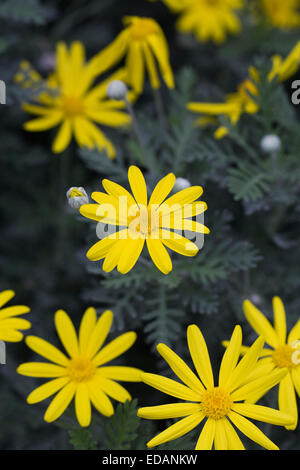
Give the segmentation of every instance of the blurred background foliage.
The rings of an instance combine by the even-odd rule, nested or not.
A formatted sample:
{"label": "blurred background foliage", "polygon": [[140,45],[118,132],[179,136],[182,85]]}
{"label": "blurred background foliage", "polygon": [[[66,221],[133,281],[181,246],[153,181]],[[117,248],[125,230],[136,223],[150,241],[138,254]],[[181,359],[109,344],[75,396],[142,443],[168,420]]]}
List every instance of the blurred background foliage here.
{"label": "blurred background foliage", "polygon": [[[175,347],[176,352],[189,362],[185,332],[188,324],[195,323],[200,327],[207,341],[213,364],[218,365],[223,352],[221,341],[228,338],[237,322],[243,326],[244,344],[250,344],[256,337],[242,315],[242,301],[248,297],[271,318],[271,297],[278,294],[286,305],[289,328],[298,320],[300,308],[300,254],[299,245],[300,211],[299,199],[300,155],[299,110],[290,104],[291,82],[280,85],[261,80],[260,112],[255,116],[245,115],[227,138],[221,141],[214,140],[211,129],[201,130],[193,125],[195,117],[186,110],[187,101],[222,101],[224,94],[232,92],[247,75],[249,65],[257,63],[262,71],[270,66],[269,56],[276,53],[286,56],[299,38],[299,31],[285,32],[269,27],[263,22],[253,23],[250,13],[252,1],[242,15],[243,31],[240,36],[230,38],[221,46],[197,43],[193,37],[180,35],[175,28],[175,16],[160,2],[151,3],[145,0],[2,0],[0,4],[0,77],[7,84],[7,105],[0,107],[1,132],[0,213],[1,220],[0,257],[1,268],[0,289],[14,289],[17,294],[16,300],[31,307],[32,333],[57,344],[52,314],[59,308],[66,309],[77,326],[85,307],[94,305],[99,313],[108,308],[115,312],[114,334],[133,329],[138,332],[138,342],[126,355],[126,363],[150,372],[170,373],[155,352],[154,346],[161,341]],[[79,150],[74,143],[61,156],[51,154],[52,132],[31,134],[21,130],[26,117],[20,107],[28,92],[19,88],[13,80],[21,61],[26,59],[43,75],[52,71],[56,41],[82,40],[89,58],[107,45],[122,30],[122,18],[126,15],[152,16],[160,23],[168,39],[172,66],[176,77],[176,91],[161,88],[165,118],[164,126],[158,121],[151,88],[147,88],[135,107],[147,154],[146,159],[134,136],[127,130],[107,130],[117,149],[117,159],[113,161],[96,151]],[[144,259],[126,276],[113,273],[105,276],[99,263],[88,263],[84,255],[95,239],[95,224],[83,219],[68,206],[65,194],[69,186],[84,186],[88,193],[99,189],[104,176],[127,186],[127,168],[132,162],[143,168],[150,188],[169,171],[204,187],[204,199],[208,204],[205,223],[211,230],[203,249],[195,259],[174,258],[174,270],[166,277]],[[53,425],[43,422],[45,404],[29,406],[24,399],[39,381],[18,376],[15,371],[18,364],[32,359],[33,355],[23,343],[7,345],[7,365],[0,370],[0,449],[81,449],[142,449],[149,438],[164,427],[164,423],[145,422],[136,417],[137,401],[116,407],[116,414],[109,420],[96,415],[91,430],[80,429],[74,424],[71,411]],[[283,449],[300,449],[300,432],[265,426],[265,433]],[[142,406],[160,404],[165,397],[142,384],[129,384],[127,388]],[[261,138],[271,132],[281,137],[282,147],[275,159],[260,148]],[[193,449],[195,437],[191,434],[162,448]],[[269,392],[265,402],[277,408],[276,396]]]}

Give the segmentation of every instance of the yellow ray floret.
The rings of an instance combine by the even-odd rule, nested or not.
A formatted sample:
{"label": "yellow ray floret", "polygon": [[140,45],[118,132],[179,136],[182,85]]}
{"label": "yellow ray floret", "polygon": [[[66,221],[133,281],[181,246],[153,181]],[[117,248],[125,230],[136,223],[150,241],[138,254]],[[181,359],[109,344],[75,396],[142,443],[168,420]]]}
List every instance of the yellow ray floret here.
{"label": "yellow ray floret", "polygon": [[256,365],[264,344],[263,337],[258,338],[239,362],[239,358],[242,342],[242,332],[240,326],[236,326],[222,360],[219,373],[218,385],[215,384],[209,355],[203,335],[196,325],[190,325],[187,330],[187,337],[190,354],[197,374],[193,372],[177,354],[164,344],[159,344],[157,350],[164,359],[181,382],[157,375],[146,373],[142,373],[142,381],[168,395],[184,401],[183,403],[175,403],[138,409],[138,416],[147,419],[159,419],[182,418],[148,442],[147,447],[153,447],[178,438],[195,428],[201,423],[203,424],[195,449],[200,450],[211,450],[214,445],[214,450],[243,450],[244,446],[234,426],[243,434],[266,449],[277,450],[277,446],[256,426],[247,418],[282,426],[289,425],[294,420],[289,414],[270,408],[253,404],[247,402],[258,389],[265,393],[287,375],[287,369],[273,371],[266,375],[264,370],[257,372]]}
{"label": "yellow ray floret", "polygon": [[[231,124],[236,125],[243,113],[254,114],[259,111],[259,106],[255,98],[259,96],[258,84],[260,79],[258,71],[253,67],[249,67],[249,77],[244,80],[238,87],[236,92],[227,95],[224,103],[204,103],[192,102],[188,103],[187,108],[191,111],[201,115],[197,122],[201,127],[205,127],[210,124],[214,124],[218,125],[218,118],[225,115],[229,120]],[[299,68],[300,62],[300,40],[294,47],[290,53],[285,59],[278,55],[272,57],[272,66],[267,78],[270,82],[275,79],[283,83],[296,73]],[[227,127],[223,125],[218,127],[215,133],[215,138],[220,139],[227,135],[229,131]]]}
{"label": "yellow ray floret", "polygon": [[226,39],[228,34],[238,34],[242,29],[240,20],[237,14],[238,10],[242,9],[244,4],[243,0],[162,0],[171,10],[180,15],[177,24],[177,28],[180,32],[187,33],[193,33],[200,42],[212,41],[218,44],[223,43]]}
{"label": "yellow ray floret", "polygon": [[170,63],[168,45],[164,34],[161,28],[157,22],[151,18],[146,18],[134,16],[129,16],[124,18],[125,28],[113,42],[96,56],[93,61],[93,67],[100,72],[114,65],[126,56],[126,81],[138,94],[142,92],[145,78],[145,69],[148,73],[152,88],[156,89],[160,87],[160,80],[158,72],[158,67],[165,83],[170,89],[174,88],[174,79]]}
{"label": "yellow ray floret", "polygon": [[117,381],[140,382],[141,371],[135,368],[124,366],[106,366],[107,363],[118,357],[130,348],[136,340],[136,332],[125,333],[103,346],[109,333],[113,319],[112,311],[106,311],[98,318],[94,308],[88,308],[84,314],[81,321],[78,335],[68,315],[62,310],[57,311],[55,315],[55,324],[58,335],[65,349],[66,355],[50,343],[38,337],[30,336],[26,338],[27,345],[35,352],[50,362],[38,362],[24,363],[18,367],[17,372],[22,375],[34,377],[50,378],[52,379],[36,389],[28,396],[27,401],[30,404],[36,403],[55,395],[46,411],[44,418],[46,422],[53,422],[61,416],[74,398],[76,415],[79,423],[82,427],[89,426],[91,419],[91,404],[104,416],[111,416],[115,412],[110,398],[123,403],[127,400],[131,400],[131,396],[125,388],[120,385]]}
{"label": "yellow ray floret", "polygon": [[27,314],[30,310],[30,308],[22,305],[10,306],[3,308],[4,305],[8,302],[15,296],[15,292],[12,290],[5,290],[0,293],[0,341],[11,342],[20,342],[23,338],[23,334],[20,330],[26,330],[30,328],[31,324],[29,321],[22,318],[17,318],[21,315]]}
{"label": "yellow ray floret", "polygon": [[110,158],[115,157],[115,149],[98,125],[117,127],[127,125],[130,121],[130,116],[121,109],[125,107],[125,102],[107,99],[107,87],[110,81],[114,79],[124,80],[126,74],[124,70],[117,71],[113,76],[101,83],[93,86],[96,75],[92,61],[86,63],[84,46],[78,41],[72,43],[69,49],[63,42],[58,43],[56,53],[56,65],[54,73],[47,79],[47,89],[36,96],[34,105],[27,103],[23,105],[24,110],[39,117],[24,124],[24,128],[28,131],[36,132],[43,131],[59,126],[59,130],[53,143],[52,149],[54,153],[59,153],[66,149],[73,136],[80,147],[95,148],[106,151]]}
{"label": "yellow ray floret", "polygon": [[266,16],[271,25],[280,29],[287,30],[299,28],[300,24],[300,0],[260,0],[260,6],[262,11]]}
{"label": "yellow ray floret", "polygon": [[[263,367],[269,372],[273,372],[287,369],[288,373],[280,380],[278,396],[279,409],[293,417],[293,423],[285,427],[294,431],[298,422],[298,411],[297,407],[296,394],[300,397],[300,319],[287,335],[287,330],[285,309],[282,300],[278,297],[273,297],[274,326],[272,326],[268,319],[247,299],[244,303],[244,311],[246,318],[257,334],[263,337],[268,346],[261,351],[258,366]],[[252,398],[252,402],[258,401],[264,394],[262,390],[257,390]],[[249,350],[245,345],[240,353],[244,354]],[[228,343],[224,342],[225,346]]]}
{"label": "yellow ray floret", "polygon": [[199,249],[196,243],[185,237],[186,233],[194,232],[203,243],[203,235],[209,233],[209,229],[203,224],[192,218],[203,214],[207,208],[205,202],[196,200],[202,195],[203,191],[201,186],[190,187],[168,197],[175,183],[175,175],[171,173],[158,182],[149,200],[145,180],[141,171],[135,166],[131,166],[127,172],[132,194],[118,184],[106,179],[102,182],[105,192],[94,192],[91,197],[98,203],[80,206],[80,213],[85,217],[111,226],[112,232],[97,243],[88,251],[87,256],[90,260],[95,261],[104,259],[103,270],[109,272],[117,267],[118,271],[124,275],[133,269],[146,243],[151,259],[162,273],[167,274],[172,270],[172,262],[167,248],[185,256],[192,257],[198,253]]}

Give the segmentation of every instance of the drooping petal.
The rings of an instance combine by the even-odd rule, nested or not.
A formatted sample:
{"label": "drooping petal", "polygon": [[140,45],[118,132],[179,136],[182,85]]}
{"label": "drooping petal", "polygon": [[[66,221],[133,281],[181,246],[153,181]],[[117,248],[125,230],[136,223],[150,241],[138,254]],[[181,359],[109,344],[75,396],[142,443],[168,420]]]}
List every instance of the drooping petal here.
{"label": "drooping petal", "polygon": [[86,384],[82,383],[77,385],[75,397],[75,410],[78,421],[81,427],[85,427],[89,426],[91,419],[91,404],[89,396],[89,392]]}
{"label": "drooping petal", "polygon": [[153,447],[161,444],[167,442],[174,440],[186,434],[199,425],[202,420],[206,417],[200,412],[191,415],[177,422],[156,436],[147,443],[147,447]]}
{"label": "drooping petal", "polygon": [[287,374],[281,381],[279,387],[279,393],[278,398],[279,406],[279,410],[290,416],[295,420],[292,424],[286,426],[286,429],[290,430],[294,430],[297,426],[298,420],[298,411],[295,391],[292,379],[290,374]]}
{"label": "drooping petal", "polygon": [[27,398],[27,402],[30,404],[34,404],[42,401],[48,398],[64,387],[70,381],[69,377],[62,377],[47,382],[34,390],[29,394]]}
{"label": "drooping petal", "polygon": [[242,416],[238,414],[233,411],[231,411],[228,416],[234,425],[244,434],[250,439],[257,443],[263,447],[269,450],[279,450],[277,446],[266,436],[264,434],[261,430],[250,421]]}
{"label": "drooping petal", "polygon": [[232,405],[231,409],[236,412],[243,416],[251,418],[255,420],[264,422],[269,423],[275,425],[284,426],[292,423],[292,417],[278,410],[274,409],[264,406],[246,403],[236,403]]}
{"label": "drooping petal", "polygon": [[118,262],[118,271],[123,274],[127,274],[135,265],[143,249],[145,242],[144,238],[139,238],[135,240],[126,240],[126,248],[121,255]]}
{"label": "drooping petal", "polygon": [[156,267],[165,275],[172,271],[172,262],[170,256],[160,240],[148,238],[146,240],[148,250],[151,258]]}
{"label": "drooping petal", "polygon": [[63,389],[59,391],[50,404],[45,413],[44,418],[46,422],[52,422],[59,418],[64,412],[72,400],[75,394],[76,390],[76,384],[72,382],[68,383]]}
{"label": "drooping petal", "polygon": [[206,423],[204,425],[199,437],[196,445],[195,450],[211,450],[214,440],[215,437],[216,421],[212,419],[207,419]]}
{"label": "drooping petal", "polygon": [[228,418],[224,418],[216,421],[214,442],[215,450],[227,450],[228,448],[228,444],[227,440],[226,429],[224,423],[227,419]]}

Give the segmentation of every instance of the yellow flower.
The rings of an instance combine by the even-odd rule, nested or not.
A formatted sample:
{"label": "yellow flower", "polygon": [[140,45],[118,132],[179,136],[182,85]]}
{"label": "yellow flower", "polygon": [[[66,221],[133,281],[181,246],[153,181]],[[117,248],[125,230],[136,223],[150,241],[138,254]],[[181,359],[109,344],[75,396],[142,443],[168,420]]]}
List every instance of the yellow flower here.
{"label": "yellow flower", "polygon": [[126,27],[113,42],[96,56],[94,60],[94,68],[100,72],[110,67],[118,62],[126,55],[126,64],[127,76],[125,80],[139,95],[142,92],[144,84],[145,72],[145,67],[148,72],[152,88],[156,89],[160,87],[160,82],[155,59],[157,60],[162,77],[164,81],[169,88],[174,88],[174,80],[169,58],[169,50],[167,42],[163,32],[158,23],[153,18],[145,18],[133,16],[128,16],[123,20]]}
{"label": "yellow flower", "polygon": [[[107,99],[106,90],[111,78],[91,88],[96,76],[93,66],[93,61],[86,62],[84,47],[80,42],[73,42],[69,51],[64,43],[60,42],[57,46],[56,61],[56,70],[48,79],[48,90],[40,94],[36,98],[37,104],[24,104],[24,110],[40,117],[25,123],[24,128],[28,131],[44,131],[60,125],[60,127],[52,147],[53,153],[60,153],[69,145],[73,135],[80,147],[97,148],[101,150],[106,150],[110,158],[115,157],[115,149],[113,145],[95,123],[113,127],[121,126],[130,123],[130,116],[119,109],[125,106],[124,102]],[[113,77],[123,79],[124,71],[120,70]]]}
{"label": "yellow flower", "polygon": [[18,342],[22,340],[24,335],[18,330],[26,330],[31,327],[31,323],[24,319],[16,318],[16,317],[27,313],[31,310],[29,307],[21,305],[12,306],[1,308],[15,296],[15,292],[12,290],[5,290],[0,293],[0,341],[11,342]]}
{"label": "yellow flower", "polygon": [[[265,366],[267,374],[282,370],[284,368],[288,368],[288,374],[283,377],[280,382],[278,399],[279,405],[279,409],[293,417],[293,423],[286,428],[293,430],[297,427],[298,415],[295,390],[300,398],[300,319],[291,330],[287,337],[286,315],[283,303],[279,297],[273,297],[274,324],[274,328],[270,323],[266,317],[247,299],[244,303],[244,311],[246,318],[257,334],[263,336],[266,343],[273,349],[265,348],[261,351],[259,364]],[[253,402],[258,401],[263,395],[259,389],[253,398]],[[243,347],[242,353],[248,352],[248,347]]]}
{"label": "yellow flower", "polygon": [[[87,253],[87,257],[92,261],[96,261],[104,259],[103,270],[110,273],[116,266],[120,273],[126,274],[134,267],[146,243],[150,256],[157,267],[162,273],[167,274],[172,270],[172,262],[166,247],[185,256],[193,257],[198,253],[199,249],[197,245],[174,230],[188,231],[200,234],[209,234],[209,229],[202,224],[190,218],[204,213],[207,207],[203,201],[196,201],[203,193],[202,187],[198,186],[190,187],[174,194],[166,200],[173,187],[176,179],[174,174],[170,173],[158,182],[148,202],[147,188],[143,174],[136,166],[130,166],[128,176],[132,194],[120,185],[106,179],[101,182],[106,192],[95,192],[90,196],[98,204],[88,204],[80,207],[80,212],[83,216],[114,227],[110,234],[95,244]],[[118,226],[119,231],[115,231]]]}
{"label": "yellow flower", "polygon": [[[257,86],[260,80],[258,70],[252,66],[249,69],[249,77],[242,82],[238,87],[236,92],[227,95],[225,103],[200,103],[194,102],[188,103],[187,107],[191,112],[199,113],[203,115],[196,121],[201,127],[205,127],[209,124],[214,124],[218,125],[218,117],[225,116],[230,120],[231,124],[235,125],[239,120],[243,113],[254,114],[259,111],[259,107],[254,98],[260,94]],[[281,82],[287,80],[296,73],[299,68],[300,62],[300,40],[294,47],[288,56],[284,59],[278,55],[272,56],[272,67],[268,76],[270,82],[275,79]],[[220,139],[228,134],[228,128],[222,124],[215,132],[215,138]]]}
{"label": "yellow flower", "polygon": [[236,326],[233,333],[228,347],[224,354],[220,368],[218,386],[215,385],[210,359],[206,344],[201,332],[196,325],[190,325],[187,330],[187,337],[190,354],[198,376],[189,368],[181,358],[167,346],[159,343],[157,349],[183,384],[168,378],[154,374],[142,373],[142,381],[151,386],[169,395],[185,401],[186,402],[142,408],[138,409],[138,416],[147,419],[160,419],[183,418],[153,438],[146,446],[153,447],[178,438],[189,432],[205,420],[204,424],[195,448],[197,450],[211,450],[214,443],[215,450],[240,450],[245,449],[233,425],[250,439],[269,450],[278,450],[277,446],[264,435],[248,418],[277,425],[283,425],[290,424],[292,420],[290,416],[274,409],[244,402],[258,390],[266,392],[275,385],[288,372],[284,369],[273,371],[269,374],[253,373],[256,364],[264,343],[263,338],[258,338],[243,358],[238,363],[242,341],[242,334],[240,326]]}
{"label": "yellow flower", "polygon": [[55,315],[55,324],[58,335],[68,355],[66,355],[54,346],[41,338],[33,336],[28,336],[25,341],[31,349],[53,363],[45,362],[35,362],[21,364],[16,371],[23,376],[50,378],[53,379],[34,390],[26,399],[29,404],[37,403],[56,394],[46,411],[44,418],[46,422],[53,422],[62,415],[75,396],[75,410],[79,424],[83,427],[89,426],[91,419],[91,403],[103,416],[111,416],[114,412],[110,397],[122,403],[131,399],[130,393],[115,381],[139,382],[141,371],[132,367],[118,366],[104,366],[109,362],[122,354],[132,346],[136,339],[136,333],[128,332],[118,337],[102,348],[110,330],[114,315],[109,311],[104,312],[98,319],[94,308],[88,308],[81,321],[78,338],[73,324],[68,315],[62,310],[57,311]]}
{"label": "yellow flower", "polygon": [[267,17],[271,24],[275,27],[282,29],[289,29],[298,28],[300,25],[300,14],[299,10],[300,6],[300,0],[260,0],[260,5],[262,10]]}
{"label": "yellow flower", "polygon": [[177,27],[180,32],[187,33],[194,33],[197,39],[201,42],[206,42],[211,40],[218,44],[225,41],[228,33],[235,34],[241,32],[241,24],[235,10],[243,8],[243,0],[163,0],[166,5],[172,10],[181,15],[177,23]]}

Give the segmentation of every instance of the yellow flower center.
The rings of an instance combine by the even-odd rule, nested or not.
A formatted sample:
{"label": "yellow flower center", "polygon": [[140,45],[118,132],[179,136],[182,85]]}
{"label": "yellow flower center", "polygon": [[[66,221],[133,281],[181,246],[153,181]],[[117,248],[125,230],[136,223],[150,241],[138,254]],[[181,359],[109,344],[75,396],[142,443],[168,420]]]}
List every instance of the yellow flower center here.
{"label": "yellow flower center", "polygon": [[72,190],[69,195],[69,198],[78,197],[82,197],[83,195],[83,193],[76,188],[72,189]]}
{"label": "yellow flower center", "polygon": [[77,97],[66,96],[62,98],[62,107],[65,113],[68,117],[74,117],[83,113],[83,104],[81,99]]}
{"label": "yellow flower center", "polygon": [[289,369],[296,367],[297,363],[293,360],[293,356],[297,349],[294,349],[290,344],[280,345],[277,349],[275,349],[272,355],[273,361],[278,367],[283,368],[291,368]]}
{"label": "yellow flower center", "polygon": [[201,410],[207,417],[212,419],[217,420],[221,419],[227,415],[231,409],[232,401],[230,394],[222,389],[218,387],[214,387],[213,389],[206,390],[201,397]]}
{"label": "yellow flower center", "polygon": [[148,238],[152,233],[152,235],[159,230],[159,213],[156,214],[155,211],[151,211],[150,206],[149,208],[144,207],[140,211],[135,217],[129,217],[128,220],[129,231],[134,235],[139,234],[144,238]]}
{"label": "yellow flower center", "polygon": [[72,381],[77,382],[86,382],[90,380],[95,374],[97,369],[93,362],[86,358],[78,357],[71,360],[67,368],[68,375]]}
{"label": "yellow flower center", "polygon": [[154,21],[150,19],[146,18],[140,18],[135,21],[130,28],[130,32],[133,39],[138,40],[142,40],[148,36],[149,35],[158,32],[158,28]]}

